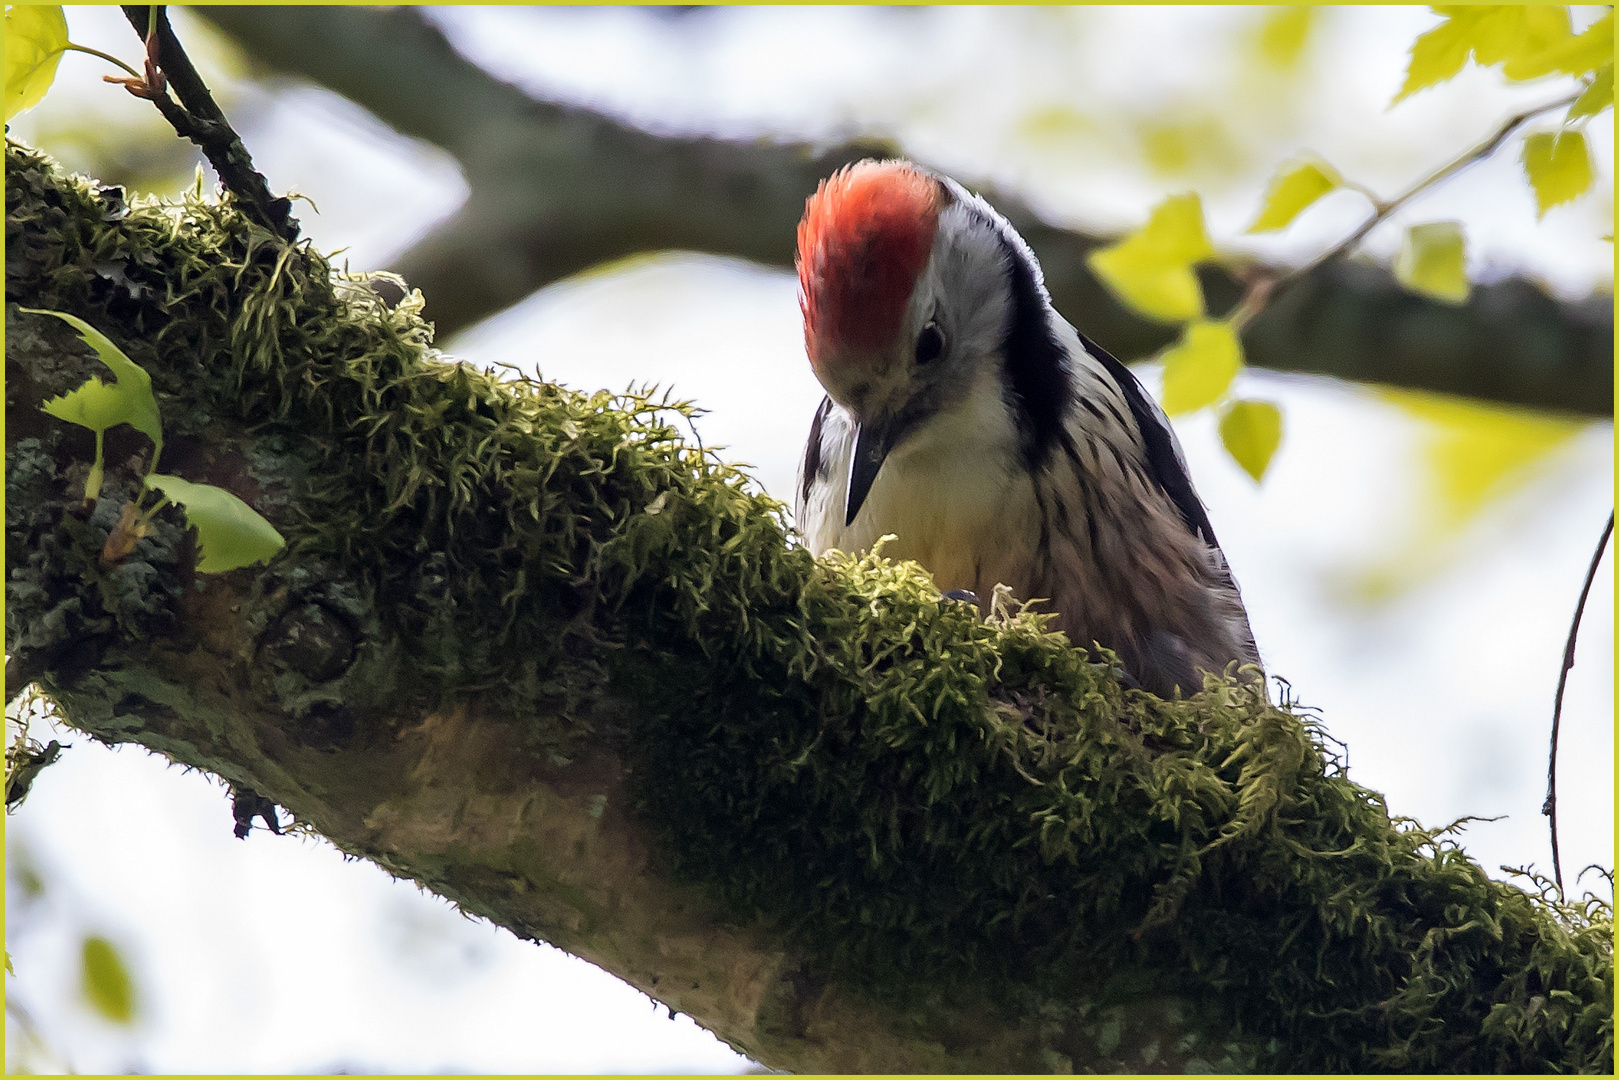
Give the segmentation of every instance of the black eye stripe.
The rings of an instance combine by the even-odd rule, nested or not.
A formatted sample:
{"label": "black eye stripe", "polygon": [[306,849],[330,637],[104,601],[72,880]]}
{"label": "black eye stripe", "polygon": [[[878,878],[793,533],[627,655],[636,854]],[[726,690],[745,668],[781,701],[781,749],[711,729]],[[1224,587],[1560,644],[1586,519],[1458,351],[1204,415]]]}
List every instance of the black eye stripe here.
{"label": "black eye stripe", "polygon": [[915,349],[915,359],[917,364],[924,365],[936,360],[942,352],[944,343],[942,334],[934,323],[930,322],[919,333]]}

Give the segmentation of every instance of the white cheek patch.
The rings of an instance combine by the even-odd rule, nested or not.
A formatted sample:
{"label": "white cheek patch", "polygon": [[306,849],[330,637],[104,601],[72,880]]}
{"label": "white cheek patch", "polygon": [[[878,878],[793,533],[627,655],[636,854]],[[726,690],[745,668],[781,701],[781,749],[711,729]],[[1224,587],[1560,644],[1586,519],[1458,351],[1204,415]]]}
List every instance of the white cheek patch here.
{"label": "white cheek patch", "polygon": [[818,474],[812,478],[800,477],[796,510],[796,524],[810,550],[818,556],[842,541],[848,473],[853,450],[855,430],[853,421],[846,409],[835,404],[828,409],[819,431]]}
{"label": "white cheek patch", "polygon": [[1005,258],[999,237],[958,200],[941,211],[935,245],[907,308],[906,329],[913,338],[930,319],[939,319],[950,356],[979,358],[1000,352],[1011,313],[1004,266]]}

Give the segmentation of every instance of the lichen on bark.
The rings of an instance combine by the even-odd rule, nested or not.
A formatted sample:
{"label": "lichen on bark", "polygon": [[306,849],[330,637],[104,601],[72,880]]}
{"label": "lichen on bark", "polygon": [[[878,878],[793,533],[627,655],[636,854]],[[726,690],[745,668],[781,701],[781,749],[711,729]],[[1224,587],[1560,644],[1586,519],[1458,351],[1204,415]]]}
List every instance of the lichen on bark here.
{"label": "lichen on bark", "polygon": [[[1191,699],[1168,701],[1120,688],[1107,654],[1077,650],[1033,613],[987,619],[940,596],[918,567],[874,557],[815,561],[790,541],[781,509],[737,471],[680,438],[681,405],[651,396],[588,394],[476,370],[436,354],[416,295],[391,306],[376,291],[197,194],[173,205],[114,197],[7,143],[7,648],[24,654],[67,721],[106,741],[132,741],[270,797],[324,837],[513,930],[594,959],[772,1066],[843,1071],[1105,1069],[1612,1071],[1612,913],[1490,879],[1443,834],[1390,816],[1380,797],[1348,780],[1310,715],[1270,703],[1247,681],[1213,678]],[[76,502],[86,441],[36,408],[93,370],[73,341],[14,305],[69,310],[106,332],[152,373],[166,428],[165,469],[230,489],[275,523],[289,543],[272,565],[200,577],[182,519],[173,513],[117,567],[96,556],[150,449],[141,436],[109,433],[108,482],[95,507]]]}

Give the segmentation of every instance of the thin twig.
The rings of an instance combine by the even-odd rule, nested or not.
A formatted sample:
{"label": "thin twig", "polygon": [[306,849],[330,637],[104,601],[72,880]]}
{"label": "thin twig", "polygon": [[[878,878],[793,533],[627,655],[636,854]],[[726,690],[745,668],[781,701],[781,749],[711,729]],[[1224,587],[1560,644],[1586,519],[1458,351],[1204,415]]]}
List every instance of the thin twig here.
{"label": "thin twig", "polygon": [[1260,312],[1265,308],[1276,288],[1291,279],[1292,274],[1280,277],[1257,272],[1246,279],[1244,294],[1228,318],[1235,332],[1239,332]]}
{"label": "thin twig", "polygon": [[180,99],[178,104],[171,100],[161,84],[151,88],[150,98],[177,133],[197,144],[247,215],[290,243],[298,238],[299,222],[290,216],[291,200],[273,195],[264,177],[253,168],[250,156],[173,33],[164,6],[128,5],[122,7],[127,19],[148,44],[149,54],[157,57],[157,67]]}
{"label": "thin twig", "polygon": [[1525,123],[1545,113],[1571,104],[1586,91],[1583,85],[1577,92],[1559,99],[1521,112],[1509,118],[1488,138],[1391,199],[1381,201],[1369,190],[1357,184],[1347,185],[1367,196],[1372,201],[1373,213],[1354,232],[1304,265],[1266,282],[1254,281],[1229,319],[1238,332],[1266,307],[1269,301],[1287,286],[1305,277],[1330,260],[1348,252],[1381,223],[1419,196],[1473,164],[1492,155],[1510,135]]}
{"label": "thin twig", "polygon": [[1614,527],[1614,515],[1612,511],[1595,551],[1580,594],[1566,641],[1562,667],[1556,691],[1550,741],[1547,796],[1541,812],[1549,818],[1554,874],[1560,895],[1564,895],[1560,859],[1556,810],[1556,766],[1561,712],[1568,675],[1574,665],[1577,634],[1587,599],[1603,555]]}
{"label": "thin twig", "polygon": [[133,77],[140,78],[141,74],[116,57],[96,49],[69,42],[64,48],[67,51],[74,51],[94,56],[109,62],[120,68]]}
{"label": "thin twig", "polygon": [[1557,100],[1523,111],[1506,120],[1496,132],[1470,150],[1416,183],[1399,195],[1387,201],[1375,202],[1373,215],[1346,239],[1305,266],[1299,273],[1307,273],[1331,258],[1354,246],[1379,224],[1418,196],[1469,166],[1492,155],[1518,127],[1545,113],[1572,104],[1585,92],[1583,85],[1580,90]]}

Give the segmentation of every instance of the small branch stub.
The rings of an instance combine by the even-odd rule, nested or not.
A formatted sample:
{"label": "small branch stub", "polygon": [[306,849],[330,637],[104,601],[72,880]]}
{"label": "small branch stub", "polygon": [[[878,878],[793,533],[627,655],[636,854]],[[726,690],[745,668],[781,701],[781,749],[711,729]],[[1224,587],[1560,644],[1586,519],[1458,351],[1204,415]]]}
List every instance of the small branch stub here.
{"label": "small branch stub", "polygon": [[232,811],[235,823],[234,834],[238,839],[245,839],[252,829],[252,822],[255,817],[261,818],[272,834],[281,835],[281,830],[275,803],[250,788],[232,786],[231,791]]}

